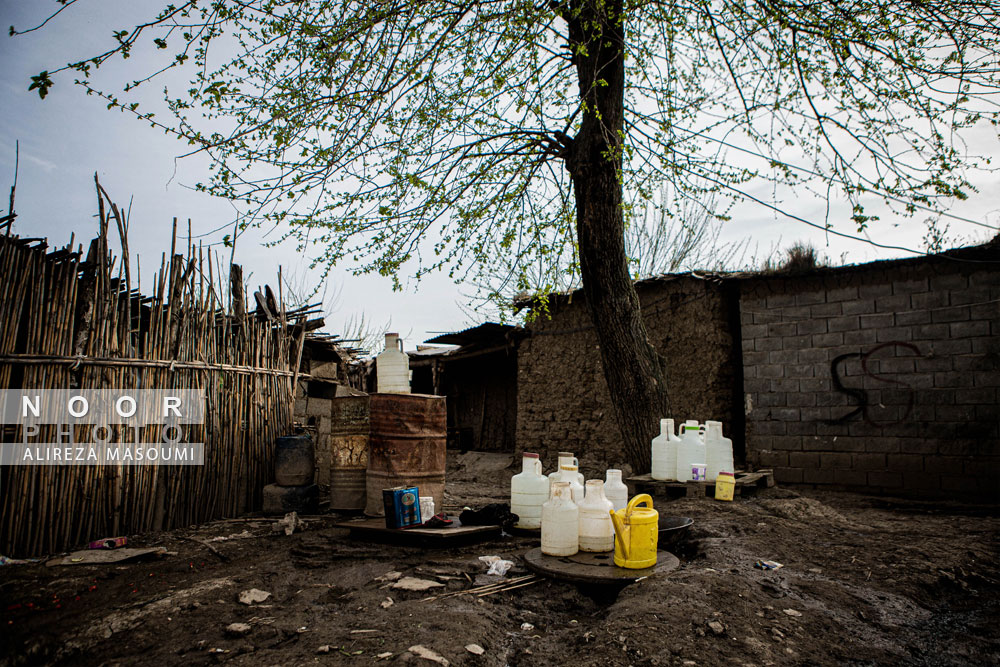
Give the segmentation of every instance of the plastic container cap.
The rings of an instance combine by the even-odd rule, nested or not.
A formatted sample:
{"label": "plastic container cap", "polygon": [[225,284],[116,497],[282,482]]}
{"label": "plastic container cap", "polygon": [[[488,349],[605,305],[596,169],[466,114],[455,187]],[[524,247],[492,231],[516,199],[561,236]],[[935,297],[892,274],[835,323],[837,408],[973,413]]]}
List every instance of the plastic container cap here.
{"label": "plastic container cap", "polygon": [[523,457],[532,458],[539,458],[539,454],[535,453],[528,452],[524,452],[522,455]]}

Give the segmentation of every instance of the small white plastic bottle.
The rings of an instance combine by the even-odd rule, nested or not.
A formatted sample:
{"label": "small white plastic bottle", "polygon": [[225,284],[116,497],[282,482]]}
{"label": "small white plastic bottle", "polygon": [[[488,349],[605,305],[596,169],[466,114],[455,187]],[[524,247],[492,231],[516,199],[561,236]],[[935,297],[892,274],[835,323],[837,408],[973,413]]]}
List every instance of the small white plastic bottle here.
{"label": "small white plastic bottle", "polygon": [[660,434],[653,439],[651,445],[652,449],[651,456],[651,477],[656,480],[670,480],[675,479],[676,469],[677,445],[679,440],[674,433],[674,419],[660,419]]}
{"label": "small white plastic bottle", "polygon": [[[579,470],[579,462],[572,452],[567,452],[563,451],[558,453],[557,469],[548,475],[550,483],[561,477],[561,466],[568,465],[576,466]],[[583,486],[585,482],[584,476],[578,472],[577,477],[578,483]]]}
{"label": "small white plastic bottle", "polygon": [[682,428],[682,433],[677,451],[676,476],[677,481],[683,482],[692,481],[692,472],[691,467],[693,463],[701,463],[705,461],[705,446],[699,434],[699,426],[686,424]]}
{"label": "small white plastic bottle", "polygon": [[572,499],[569,483],[558,481],[552,483],[552,497],[544,503],[542,510],[541,531],[541,549],[543,554],[554,556],[570,556],[576,554],[579,549],[579,509]]}
{"label": "small white plastic bottle", "polygon": [[608,469],[606,472],[606,478],[603,490],[606,498],[611,502],[614,510],[624,509],[628,502],[628,489],[622,480],[622,471],[618,469]]}
{"label": "small white plastic bottle", "polygon": [[570,486],[573,501],[578,504],[584,499],[585,492],[583,484],[581,482],[582,476],[575,465],[561,465],[556,478],[549,478],[555,481],[567,482]]}
{"label": "small white plastic bottle", "polygon": [[517,528],[536,529],[540,528],[542,507],[549,497],[549,479],[542,474],[541,461],[537,453],[524,452],[522,456],[522,472],[515,475],[511,478],[511,512],[518,515]]}
{"label": "small white plastic bottle", "polygon": [[610,515],[610,511],[614,509],[612,503],[605,497],[603,480],[587,480],[585,496],[583,502],[579,504],[579,550],[586,552],[606,552],[614,549],[614,530]]}

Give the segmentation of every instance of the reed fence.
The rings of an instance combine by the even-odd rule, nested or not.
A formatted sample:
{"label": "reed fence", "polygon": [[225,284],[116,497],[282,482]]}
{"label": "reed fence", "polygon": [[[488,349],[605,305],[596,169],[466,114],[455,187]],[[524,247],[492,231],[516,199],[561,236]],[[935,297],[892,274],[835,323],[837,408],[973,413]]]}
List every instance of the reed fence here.
{"label": "reed fence", "polygon": [[[45,240],[0,235],[0,388],[67,389],[202,389],[206,398],[205,424],[193,427],[187,441],[205,443],[204,466],[126,465],[13,466],[0,468],[0,553],[17,557],[55,552],[96,538],[183,526],[219,517],[235,516],[261,506],[261,488],[271,480],[274,440],[292,426],[292,389],[308,308],[286,309],[280,292],[257,293],[258,308],[248,312],[241,269],[233,264],[224,276],[218,256],[188,241],[179,249],[176,219],[170,255],[163,255],[148,296],[142,295],[139,268],[129,264],[127,220],[98,185],[100,231],[85,254],[72,244],[51,250]],[[122,257],[115,258],[108,246],[108,229],[117,228]]]}

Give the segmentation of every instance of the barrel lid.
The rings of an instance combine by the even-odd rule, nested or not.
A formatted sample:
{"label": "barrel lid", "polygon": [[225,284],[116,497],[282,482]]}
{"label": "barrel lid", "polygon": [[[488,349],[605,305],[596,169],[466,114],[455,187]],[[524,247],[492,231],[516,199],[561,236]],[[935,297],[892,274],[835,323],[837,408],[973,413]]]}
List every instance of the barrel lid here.
{"label": "barrel lid", "polygon": [[539,454],[530,452],[525,452],[521,455],[526,458],[539,458]]}
{"label": "barrel lid", "polygon": [[732,472],[719,472],[718,475],[724,475],[734,477],[734,473]]}
{"label": "barrel lid", "polygon": [[560,451],[558,454],[559,457],[570,457],[575,456],[573,452]]}

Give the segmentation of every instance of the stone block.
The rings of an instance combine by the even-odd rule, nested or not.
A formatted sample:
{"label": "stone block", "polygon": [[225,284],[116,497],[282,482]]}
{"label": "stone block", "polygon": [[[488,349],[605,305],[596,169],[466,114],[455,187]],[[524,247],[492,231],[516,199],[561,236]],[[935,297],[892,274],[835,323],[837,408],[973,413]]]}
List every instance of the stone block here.
{"label": "stone block", "polygon": [[887,456],[886,468],[891,471],[906,472],[919,472],[924,470],[924,456],[912,454],[893,453]]}
{"label": "stone block", "polygon": [[816,484],[835,484],[835,471],[831,469],[826,469],[820,468],[818,469],[802,469],[803,479],[803,483]]}
{"label": "stone block", "polygon": [[806,364],[826,363],[830,359],[828,350],[809,347],[808,343],[799,348],[799,363]]}
{"label": "stone block", "polygon": [[984,354],[995,355],[1000,354],[1000,335],[994,335],[989,337],[971,339],[972,343],[972,352],[975,354]]}
{"label": "stone block", "polygon": [[816,370],[816,366],[809,364],[793,364],[785,366],[785,377],[801,379],[814,377]]}
{"label": "stone block", "polygon": [[930,455],[937,454],[939,446],[937,440],[926,438],[903,438],[901,441],[901,452],[905,454],[913,454]]}
{"label": "stone block", "polygon": [[823,290],[819,290],[815,291],[808,291],[797,294],[795,298],[795,305],[801,306],[818,304],[826,302],[826,292]]}
{"label": "stone block", "polygon": [[796,334],[800,336],[807,335],[827,333],[827,319],[817,318],[815,319],[805,320],[801,321],[796,324]]}
{"label": "stone block", "polygon": [[842,315],[842,308],[841,303],[825,303],[813,305],[809,307],[809,317],[814,319],[836,317]]}
{"label": "stone block", "polygon": [[961,338],[985,336],[990,336],[990,322],[982,320],[972,320],[961,322],[953,322],[948,325],[949,333],[952,338]]}
{"label": "stone block", "polygon": [[837,469],[848,469],[852,467],[852,455],[847,453],[825,452],[820,455],[820,464],[822,468]]}
{"label": "stone block", "polygon": [[929,289],[928,278],[923,277],[901,280],[897,280],[893,281],[893,294],[912,294],[922,292],[927,292]]}
{"label": "stone block", "polygon": [[799,421],[800,419],[799,408],[794,408],[786,407],[784,408],[775,408],[770,411],[772,419],[776,421]]}
{"label": "stone block", "polygon": [[934,309],[932,312],[932,322],[957,322],[969,320],[971,315],[969,306],[960,306]]}
{"label": "stone block", "polygon": [[804,482],[803,481],[802,469],[783,467],[775,468],[774,473],[775,481],[780,484],[785,483],[795,484]]}
{"label": "stone block", "polygon": [[932,276],[929,278],[929,286],[931,291],[957,291],[965,289],[968,285],[968,277],[960,273],[950,273]]}
{"label": "stone block", "polygon": [[909,310],[910,306],[910,297],[903,293],[902,295],[882,296],[875,299],[876,312],[881,313],[896,313],[894,312]]}
{"label": "stone block", "polygon": [[858,291],[859,297],[863,298],[890,295],[892,294],[892,284],[888,282],[878,282],[859,286]]}
{"label": "stone block", "polygon": [[858,287],[854,286],[844,286],[832,288],[827,290],[827,302],[836,302],[852,300],[858,298]]}
{"label": "stone block", "polygon": [[856,330],[845,330],[843,333],[843,341],[845,345],[850,345],[856,347],[866,346],[876,343],[876,330],[872,329],[858,329]]}
{"label": "stone block", "polygon": [[332,403],[330,399],[312,397],[307,398],[307,405],[306,414],[309,416],[320,417],[325,416],[329,417],[332,412]]}
{"label": "stone block", "polygon": [[796,364],[798,361],[798,355],[799,351],[795,348],[790,350],[775,350],[767,353],[767,363],[772,364],[780,364],[784,365],[789,364]]}
{"label": "stone block", "polygon": [[860,327],[867,329],[875,329],[891,327],[894,325],[894,316],[890,313],[881,313],[883,314],[865,315],[860,315]]}
{"label": "stone block", "polygon": [[816,468],[820,466],[820,453],[809,452],[792,451],[788,453],[789,466],[797,468]]}
{"label": "stone block", "polygon": [[779,378],[784,376],[784,367],[779,364],[766,364],[758,366],[758,375],[762,378]]}
{"label": "stone block", "polygon": [[874,453],[866,451],[865,452],[853,454],[851,466],[859,470],[872,471],[878,471],[886,469],[886,455],[882,453]]}
{"label": "stone block", "polygon": [[883,472],[867,472],[869,486],[874,486],[886,488],[898,488],[902,487],[902,473],[898,472],[885,471]]}
{"label": "stone block", "polygon": [[776,450],[797,451],[802,451],[802,436],[797,436],[777,435],[772,437],[772,449]]}
{"label": "stone block", "polygon": [[895,321],[897,325],[904,326],[910,326],[931,323],[931,313],[927,310],[910,310],[908,311],[897,311],[895,314]]}
{"label": "stone block", "polygon": [[919,294],[913,294],[910,298],[910,305],[913,310],[928,310],[946,307],[949,305],[949,292],[940,291],[938,292],[930,292]]}
{"label": "stone block", "polygon": [[[798,392],[800,387],[800,380],[794,379],[780,378],[782,379],[771,379],[771,391],[776,392]],[[781,405],[785,405],[784,401]]]}
{"label": "stone block", "polygon": [[997,397],[997,391],[995,387],[978,387],[974,388],[967,388],[957,389],[955,395],[956,404],[992,405],[996,405]]}
{"label": "stone block", "polygon": [[963,354],[968,354],[973,352],[973,339],[967,338],[962,339],[936,340],[929,343],[931,350],[935,356],[943,356]]}
{"label": "stone block", "polygon": [[812,346],[819,348],[827,348],[837,346],[843,344],[843,333],[838,332],[834,333],[817,334],[812,336]]}
{"label": "stone block", "polygon": [[769,336],[785,336],[794,335],[796,332],[796,322],[783,322],[776,322],[768,325],[767,334]]}
{"label": "stone block", "polygon": [[941,485],[940,481],[941,475],[935,472],[927,472],[911,471],[903,473],[903,487],[908,490],[930,493],[935,493],[939,491]]}
{"label": "stone block", "polygon": [[769,309],[778,308],[786,306],[791,306],[795,305],[795,296],[790,294],[771,294],[766,297],[766,307]]}
{"label": "stone block", "polygon": [[772,468],[788,466],[788,453],[783,451],[762,450],[756,452],[757,462],[763,467],[772,467]]}
{"label": "stone block", "polygon": [[786,403],[787,407],[794,407],[798,408],[807,407],[814,407],[817,403],[817,395],[814,393],[809,393],[795,392],[787,394]]}
{"label": "stone block", "polygon": [[867,486],[867,473],[864,471],[841,469],[834,470],[834,478],[836,483],[851,486]]}
{"label": "stone block", "polygon": [[314,378],[331,379],[337,380],[338,376],[338,364],[333,361],[314,361],[310,362],[309,372]]}
{"label": "stone block", "polygon": [[[815,422],[788,422],[786,425],[786,434],[792,436],[815,436],[817,426]],[[805,441],[803,441],[803,445],[805,445]]]}
{"label": "stone block", "polygon": [[871,314],[875,312],[875,303],[874,299],[860,299],[856,301],[848,301],[841,304],[841,311],[843,316]]}

